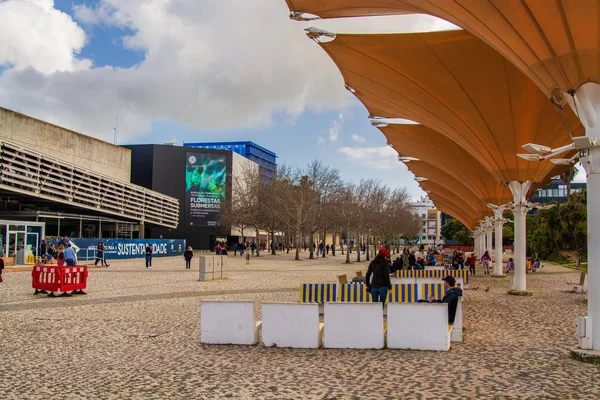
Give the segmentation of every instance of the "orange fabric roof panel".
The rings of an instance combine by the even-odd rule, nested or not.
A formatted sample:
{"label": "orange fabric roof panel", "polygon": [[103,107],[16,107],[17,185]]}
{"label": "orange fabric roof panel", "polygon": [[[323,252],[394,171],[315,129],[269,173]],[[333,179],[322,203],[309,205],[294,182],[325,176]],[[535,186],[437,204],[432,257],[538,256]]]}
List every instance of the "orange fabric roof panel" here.
{"label": "orange fabric roof panel", "polygon": [[580,122],[570,108],[565,108],[562,117],[545,95],[521,72],[494,50],[468,32],[462,31],[410,34],[358,35],[338,35],[336,39],[321,45],[338,66],[346,82],[373,116],[411,119],[439,132],[455,142],[476,159],[500,182],[507,183],[514,180],[539,182],[545,180],[555,165],[548,162],[533,163],[515,156],[523,151],[520,146],[527,143],[540,143],[554,148],[571,143],[569,131],[580,136],[583,132]]}
{"label": "orange fabric roof panel", "polygon": [[531,78],[549,97],[555,87],[562,90],[577,89],[583,84],[590,81],[600,83],[600,0],[503,0],[381,0],[370,2],[355,0],[287,0],[288,6],[292,11],[313,13],[324,18],[402,14],[413,12],[429,14],[446,20],[474,34],[495,49]]}
{"label": "orange fabric roof panel", "polygon": [[412,161],[408,164],[409,168],[416,163],[424,162],[444,171],[464,184],[472,195],[480,199],[485,203],[504,204],[512,200],[512,194],[506,186],[498,182],[480,162],[468,152],[447,137],[434,130],[422,125],[400,124],[392,124],[385,127],[379,128],[396,151],[402,156],[417,158],[421,161]]}

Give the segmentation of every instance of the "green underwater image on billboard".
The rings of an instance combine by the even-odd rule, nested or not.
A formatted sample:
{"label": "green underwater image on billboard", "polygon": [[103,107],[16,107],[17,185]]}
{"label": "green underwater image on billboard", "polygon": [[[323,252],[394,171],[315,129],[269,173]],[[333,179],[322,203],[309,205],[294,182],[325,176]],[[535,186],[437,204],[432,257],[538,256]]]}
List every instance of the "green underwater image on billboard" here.
{"label": "green underwater image on billboard", "polygon": [[187,152],[186,155],[186,212],[188,225],[199,226],[218,226],[219,217],[221,206],[221,202],[226,199],[226,187],[227,165],[225,156],[211,154]]}

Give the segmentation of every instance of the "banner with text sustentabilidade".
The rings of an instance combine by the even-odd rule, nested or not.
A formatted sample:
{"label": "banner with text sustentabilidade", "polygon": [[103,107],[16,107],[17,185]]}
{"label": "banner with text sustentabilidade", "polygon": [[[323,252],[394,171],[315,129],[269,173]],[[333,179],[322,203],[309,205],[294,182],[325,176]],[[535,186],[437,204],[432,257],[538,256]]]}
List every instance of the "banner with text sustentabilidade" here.
{"label": "banner with text sustentabilidade", "polygon": [[188,226],[211,227],[219,226],[219,219],[222,205],[226,198],[226,179],[227,165],[225,156],[198,152],[186,152],[186,217]]}

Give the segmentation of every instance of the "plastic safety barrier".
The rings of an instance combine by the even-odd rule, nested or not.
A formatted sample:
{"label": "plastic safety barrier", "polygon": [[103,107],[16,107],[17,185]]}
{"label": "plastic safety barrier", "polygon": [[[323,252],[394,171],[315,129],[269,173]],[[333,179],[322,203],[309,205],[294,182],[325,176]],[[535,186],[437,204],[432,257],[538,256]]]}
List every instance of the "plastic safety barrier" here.
{"label": "plastic safety barrier", "polygon": [[82,291],[87,287],[87,281],[88,271],[86,266],[54,266],[34,265],[32,272],[32,288],[36,290],[34,294],[50,292],[50,296],[59,291],[66,295],[70,290],[72,294],[86,294]]}

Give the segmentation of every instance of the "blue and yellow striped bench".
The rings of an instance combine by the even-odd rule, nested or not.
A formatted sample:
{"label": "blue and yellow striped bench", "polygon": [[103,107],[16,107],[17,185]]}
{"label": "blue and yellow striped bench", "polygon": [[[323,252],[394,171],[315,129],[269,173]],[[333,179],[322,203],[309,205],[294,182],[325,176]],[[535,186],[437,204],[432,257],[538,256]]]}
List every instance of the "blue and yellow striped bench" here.
{"label": "blue and yellow striped bench", "polygon": [[339,286],[338,302],[343,302],[372,302],[372,298],[371,294],[367,292],[366,285],[364,284],[343,284]]}
{"label": "blue and yellow striped bench", "polygon": [[337,302],[337,284],[302,284],[300,288],[300,302],[305,303],[314,303]]}
{"label": "blue and yellow striped bench", "polygon": [[387,302],[402,303],[413,303],[418,301],[418,284],[394,284],[388,294]]}
{"label": "blue and yellow striped bench", "polygon": [[437,278],[441,279],[449,275],[455,278],[462,278],[465,285],[468,285],[469,275],[469,271],[465,270],[451,270],[447,271],[437,270],[408,270],[406,271],[396,271],[395,277],[400,278]]}
{"label": "blue and yellow striped bench", "polygon": [[421,299],[426,299],[430,296],[436,299],[441,299],[445,296],[446,290],[444,284],[431,283],[427,284],[421,284]]}

